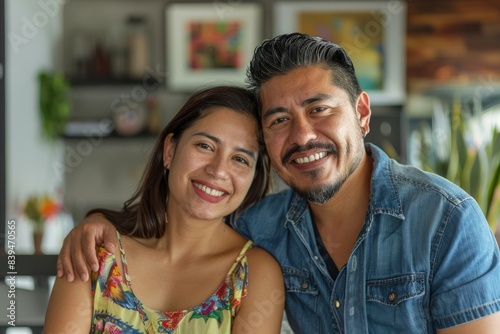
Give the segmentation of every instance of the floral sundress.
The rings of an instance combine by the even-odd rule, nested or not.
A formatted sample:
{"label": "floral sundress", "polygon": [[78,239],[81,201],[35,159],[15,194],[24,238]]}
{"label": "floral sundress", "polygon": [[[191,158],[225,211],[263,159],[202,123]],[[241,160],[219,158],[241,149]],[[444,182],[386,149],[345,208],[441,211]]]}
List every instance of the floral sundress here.
{"label": "floral sundress", "polygon": [[98,248],[99,271],[93,274],[91,280],[94,303],[91,333],[115,334],[126,333],[135,333],[200,334],[231,333],[231,329],[237,308],[247,293],[248,277],[248,266],[246,252],[254,245],[250,240],[246,243],[223,281],[215,292],[201,304],[190,309],[170,312],[161,312],[148,308],[141,303],[133,293],[127,267],[126,259],[120,234],[117,232],[120,243],[120,250],[123,270],[126,275],[122,275],[118,266],[115,255],[106,251],[103,247]]}

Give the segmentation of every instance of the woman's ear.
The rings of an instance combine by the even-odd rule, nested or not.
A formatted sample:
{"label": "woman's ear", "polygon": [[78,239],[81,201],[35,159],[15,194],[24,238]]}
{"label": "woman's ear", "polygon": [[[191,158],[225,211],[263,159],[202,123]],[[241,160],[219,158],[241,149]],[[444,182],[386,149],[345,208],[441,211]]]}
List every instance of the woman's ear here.
{"label": "woman's ear", "polygon": [[169,169],[171,164],[172,159],[175,152],[176,143],[174,139],[173,138],[174,133],[169,133],[165,139],[164,141],[163,156],[163,164],[166,169]]}

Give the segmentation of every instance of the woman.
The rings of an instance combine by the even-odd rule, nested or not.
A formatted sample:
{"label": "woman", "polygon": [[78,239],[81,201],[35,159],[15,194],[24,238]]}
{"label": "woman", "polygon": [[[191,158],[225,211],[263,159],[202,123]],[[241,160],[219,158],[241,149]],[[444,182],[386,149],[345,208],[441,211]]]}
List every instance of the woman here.
{"label": "woman", "polygon": [[119,212],[97,209],[116,226],[120,247],[111,253],[102,248],[97,249],[100,267],[89,282],[69,283],[60,277],[56,280],[47,310],[45,332],[98,333],[279,333],[284,300],[282,275],[278,264],[267,252],[254,246],[225,224],[225,218],[244,209],[265,195],[269,188],[269,164],[258,125],[256,101],[246,89],[231,87],[215,87],[196,92],[186,103],[162,132],[157,142],[138,190]]}

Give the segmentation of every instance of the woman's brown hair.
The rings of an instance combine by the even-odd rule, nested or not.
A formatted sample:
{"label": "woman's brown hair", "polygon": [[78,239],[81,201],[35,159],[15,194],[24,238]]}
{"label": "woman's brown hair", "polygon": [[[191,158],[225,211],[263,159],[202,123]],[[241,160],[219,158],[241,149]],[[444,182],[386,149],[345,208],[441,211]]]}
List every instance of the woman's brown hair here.
{"label": "woman's brown hair", "polygon": [[248,193],[235,213],[236,215],[266,195],[270,190],[271,184],[269,159],[264,145],[257,107],[257,102],[251,92],[244,88],[229,86],[218,86],[203,89],[193,94],[163,130],[156,142],[151,156],[146,167],[138,188],[131,198],[124,203],[123,208],[119,211],[104,209],[96,209],[89,211],[87,215],[97,212],[102,213],[117,229],[121,234],[145,238],[160,237],[165,233],[166,204],[168,196],[168,170],[164,169],[163,160],[164,141],[169,133],[173,133],[173,140],[178,141],[186,129],[207,113],[207,109],[214,107],[225,107],[242,114],[250,116],[257,122],[259,130],[258,136],[259,146],[259,152],[254,179]]}

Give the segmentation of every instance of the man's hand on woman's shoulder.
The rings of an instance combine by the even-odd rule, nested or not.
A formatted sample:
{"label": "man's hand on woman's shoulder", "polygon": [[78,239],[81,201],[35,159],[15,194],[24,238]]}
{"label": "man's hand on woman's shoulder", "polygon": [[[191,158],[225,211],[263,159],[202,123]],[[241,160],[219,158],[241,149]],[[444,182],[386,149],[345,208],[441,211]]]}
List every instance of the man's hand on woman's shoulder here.
{"label": "man's hand on woman's shoulder", "polygon": [[57,276],[62,277],[66,276],[67,282],[72,282],[77,272],[83,282],[87,281],[89,277],[89,270],[98,271],[98,263],[95,249],[96,245],[104,245],[108,251],[114,252],[114,248],[117,242],[116,229],[102,214],[95,213],[86,217],[71,230],[69,234],[65,237],[57,262]]}

